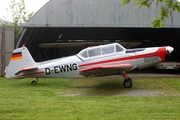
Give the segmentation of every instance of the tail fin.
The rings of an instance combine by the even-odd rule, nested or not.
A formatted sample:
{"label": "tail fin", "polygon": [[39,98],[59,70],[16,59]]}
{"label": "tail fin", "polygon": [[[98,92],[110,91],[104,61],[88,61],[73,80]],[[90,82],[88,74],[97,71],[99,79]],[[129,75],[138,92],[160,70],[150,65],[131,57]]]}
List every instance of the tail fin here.
{"label": "tail fin", "polygon": [[14,50],[12,55],[10,59],[9,65],[6,68],[5,73],[5,77],[8,78],[20,78],[20,76],[16,76],[18,75],[16,74],[20,72],[24,70],[23,69],[31,68],[35,68],[37,65],[37,64],[33,59],[27,48],[23,46],[24,47],[19,48]]}

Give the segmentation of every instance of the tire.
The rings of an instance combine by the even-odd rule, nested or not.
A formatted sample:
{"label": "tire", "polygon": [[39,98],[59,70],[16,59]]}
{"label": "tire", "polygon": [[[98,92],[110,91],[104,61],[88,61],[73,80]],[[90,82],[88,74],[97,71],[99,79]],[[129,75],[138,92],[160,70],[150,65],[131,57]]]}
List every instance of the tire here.
{"label": "tire", "polygon": [[37,83],[34,79],[31,83],[31,85],[36,85]]}
{"label": "tire", "polygon": [[132,86],[132,80],[130,79],[131,80],[127,79],[129,80],[124,80],[123,84],[124,88],[131,88]]}

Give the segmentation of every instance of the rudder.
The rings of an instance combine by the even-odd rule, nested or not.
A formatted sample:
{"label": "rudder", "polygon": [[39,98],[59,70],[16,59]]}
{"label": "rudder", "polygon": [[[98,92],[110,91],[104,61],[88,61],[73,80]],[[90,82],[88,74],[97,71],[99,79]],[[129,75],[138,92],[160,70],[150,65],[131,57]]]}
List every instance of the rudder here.
{"label": "rudder", "polygon": [[9,65],[6,68],[5,73],[5,77],[8,78],[21,78],[20,76],[16,76],[15,74],[22,69],[26,68],[31,67],[37,66],[37,64],[32,57],[28,50],[24,45],[23,47],[15,49],[12,54],[11,58],[10,59]]}

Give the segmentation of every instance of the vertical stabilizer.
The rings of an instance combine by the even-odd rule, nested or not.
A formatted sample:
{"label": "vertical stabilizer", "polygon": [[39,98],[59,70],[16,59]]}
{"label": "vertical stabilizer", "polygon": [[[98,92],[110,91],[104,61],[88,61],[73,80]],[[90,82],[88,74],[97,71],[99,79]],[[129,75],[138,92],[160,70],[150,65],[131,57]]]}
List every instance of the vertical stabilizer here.
{"label": "vertical stabilizer", "polygon": [[14,74],[16,74],[16,73],[22,69],[30,67],[34,67],[38,65],[37,64],[33,59],[27,48],[23,46],[24,47],[19,48],[14,50],[10,59],[9,65],[6,68],[5,73],[5,77],[8,78],[20,78]]}

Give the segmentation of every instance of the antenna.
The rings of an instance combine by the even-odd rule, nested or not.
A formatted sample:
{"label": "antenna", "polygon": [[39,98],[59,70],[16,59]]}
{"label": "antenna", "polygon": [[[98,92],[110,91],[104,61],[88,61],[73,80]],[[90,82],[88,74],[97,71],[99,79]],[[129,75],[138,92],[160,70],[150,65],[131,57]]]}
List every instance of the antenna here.
{"label": "antenna", "polygon": [[60,40],[60,38],[64,35],[62,34],[64,33],[60,34],[56,42],[54,43],[58,43]]}

